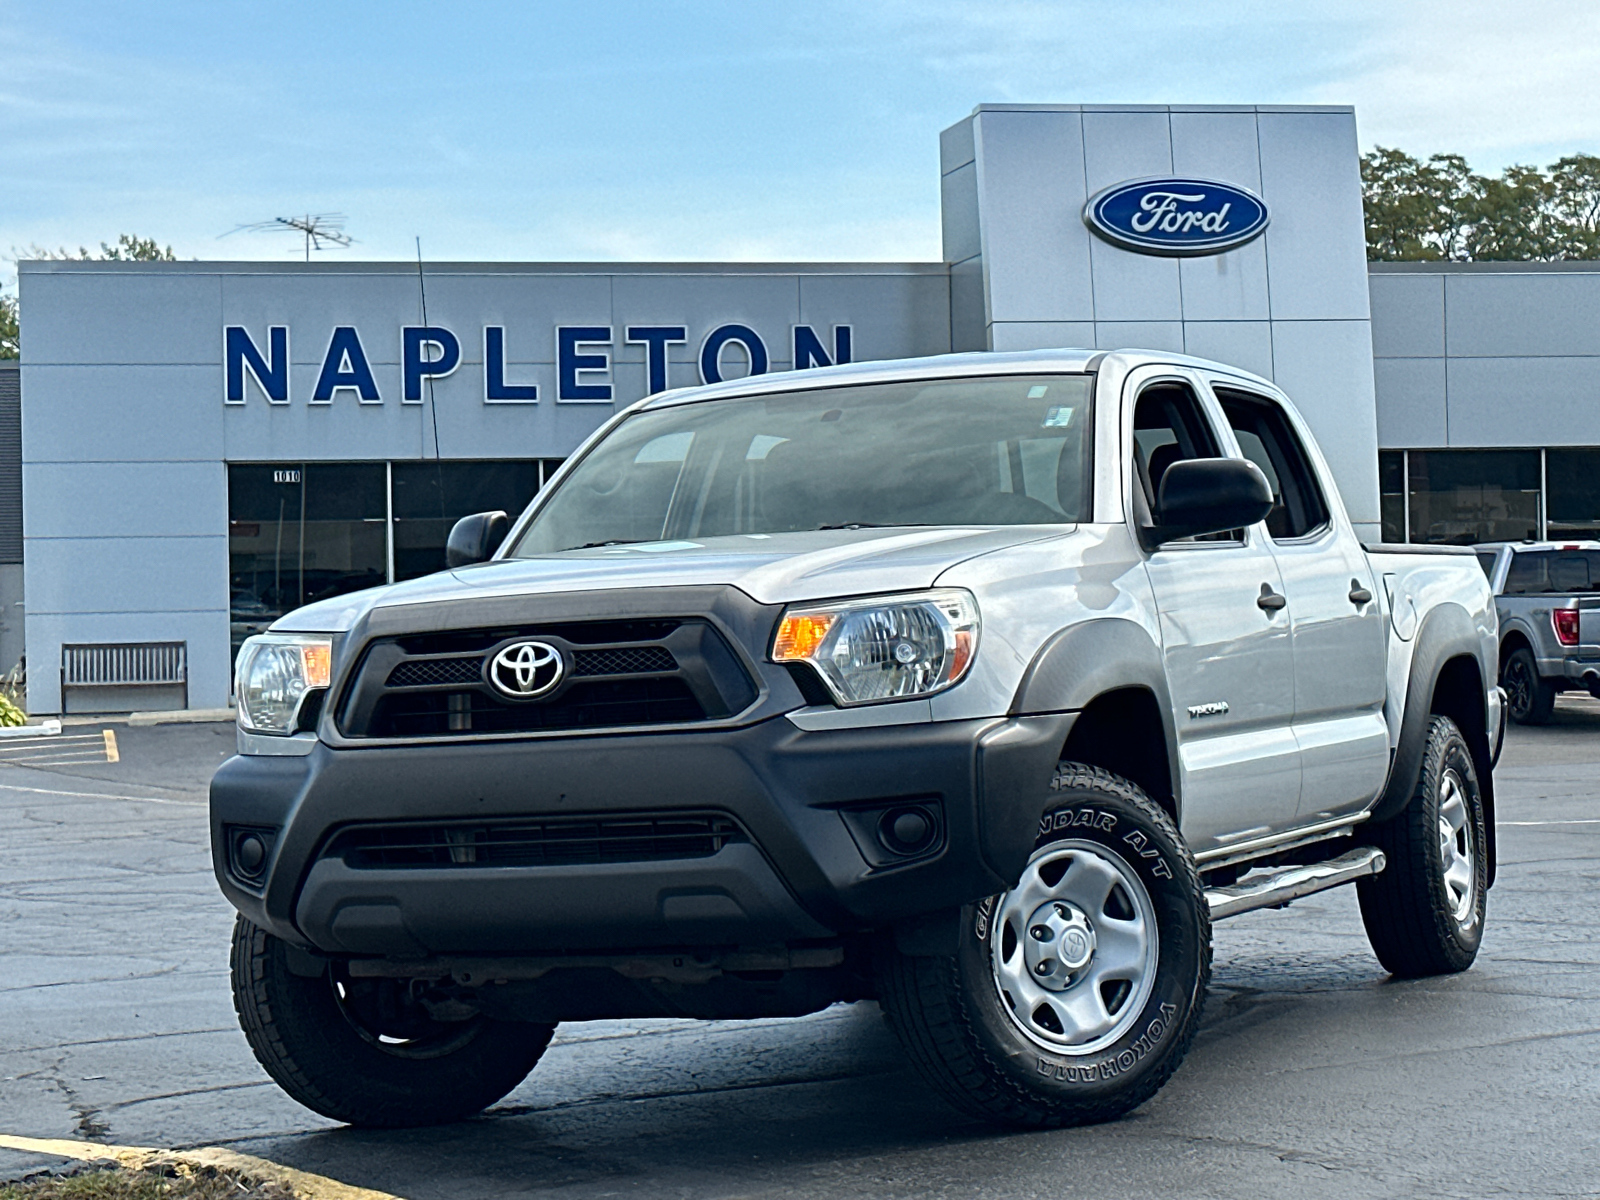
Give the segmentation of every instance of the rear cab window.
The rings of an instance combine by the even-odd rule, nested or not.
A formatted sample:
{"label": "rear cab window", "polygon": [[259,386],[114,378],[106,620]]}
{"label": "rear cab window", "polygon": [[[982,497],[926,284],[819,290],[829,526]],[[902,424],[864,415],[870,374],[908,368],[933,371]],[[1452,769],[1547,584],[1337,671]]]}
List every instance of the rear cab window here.
{"label": "rear cab window", "polygon": [[1600,550],[1540,550],[1536,551],[1518,551],[1513,554],[1502,593],[1506,595],[1540,595],[1596,592],[1600,575]]}

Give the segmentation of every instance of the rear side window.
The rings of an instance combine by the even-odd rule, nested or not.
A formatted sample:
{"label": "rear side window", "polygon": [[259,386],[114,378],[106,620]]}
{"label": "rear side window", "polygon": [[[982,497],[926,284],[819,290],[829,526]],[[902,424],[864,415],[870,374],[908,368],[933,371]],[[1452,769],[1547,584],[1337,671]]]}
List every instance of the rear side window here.
{"label": "rear side window", "polygon": [[1476,556],[1480,566],[1488,579],[1492,581],[1498,553],[1493,551],[1478,552]]}
{"label": "rear side window", "polygon": [[1503,591],[1506,595],[1524,595],[1587,592],[1595,591],[1600,580],[1600,551],[1533,551],[1515,553],[1511,561]]}
{"label": "rear side window", "polygon": [[1265,522],[1274,540],[1300,538],[1316,531],[1328,524],[1329,511],[1306,452],[1281,408],[1269,399],[1240,391],[1218,387],[1217,396],[1245,456],[1262,470],[1272,487],[1275,503]]}

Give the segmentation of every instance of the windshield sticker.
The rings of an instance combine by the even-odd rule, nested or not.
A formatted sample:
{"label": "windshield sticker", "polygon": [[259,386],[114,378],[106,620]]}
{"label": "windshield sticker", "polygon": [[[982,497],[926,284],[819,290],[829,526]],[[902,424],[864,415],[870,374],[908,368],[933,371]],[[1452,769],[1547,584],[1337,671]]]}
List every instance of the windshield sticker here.
{"label": "windshield sticker", "polygon": [[1042,428],[1064,428],[1069,425],[1074,411],[1073,407],[1063,406],[1054,406],[1049,408],[1042,423]]}
{"label": "windshield sticker", "polygon": [[1033,385],[1029,390],[1026,398],[1035,399],[1043,398],[1047,393],[1048,389],[1048,385]]}

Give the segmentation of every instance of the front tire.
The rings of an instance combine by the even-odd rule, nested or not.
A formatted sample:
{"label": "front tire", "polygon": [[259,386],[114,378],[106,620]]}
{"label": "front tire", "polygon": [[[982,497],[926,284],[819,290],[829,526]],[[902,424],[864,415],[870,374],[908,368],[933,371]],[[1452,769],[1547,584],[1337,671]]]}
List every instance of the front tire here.
{"label": "front tire", "polygon": [[1055,774],[1035,851],[1015,888],[963,909],[955,955],[909,956],[887,947],[879,958],[879,993],[886,1017],[922,1076],[958,1109],[1007,1125],[1049,1128],[1117,1119],[1153,1096],[1178,1068],[1198,1028],[1211,964],[1209,913],[1194,862],[1170,818],[1135,785],[1098,768],[1063,761]]}
{"label": "front tire", "polygon": [[405,980],[355,980],[342,976],[334,964],[317,977],[298,976],[290,968],[288,946],[240,916],[236,921],[232,944],[231,971],[236,1012],[255,1057],[284,1091],[303,1105],[334,1120],[357,1126],[392,1128],[440,1124],[470,1117],[506,1095],[527,1076],[544,1052],[555,1026],[500,1022],[463,1012],[461,1020],[436,1020]]}
{"label": "front tire", "polygon": [[1411,800],[1400,814],[1366,831],[1389,861],[1381,874],[1358,881],[1357,888],[1363,921],[1374,952],[1385,969],[1399,978],[1414,978],[1464,971],[1472,965],[1481,942],[1486,912],[1487,878],[1486,831],[1478,778],[1468,744],[1453,720],[1436,714],[1430,720],[1420,776]]}
{"label": "front tire", "polygon": [[1501,674],[1501,686],[1506,690],[1509,716],[1516,723],[1526,725],[1544,725],[1552,720],[1557,690],[1554,685],[1540,677],[1536,659],[1527,647],[1518,647],[1508,658]]}

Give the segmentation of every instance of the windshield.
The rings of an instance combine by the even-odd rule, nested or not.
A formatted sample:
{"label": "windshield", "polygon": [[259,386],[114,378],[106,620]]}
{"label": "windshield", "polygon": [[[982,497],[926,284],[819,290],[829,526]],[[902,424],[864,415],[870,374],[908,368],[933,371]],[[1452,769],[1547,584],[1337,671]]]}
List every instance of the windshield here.
{"label": "windshield", "polygon": [[702,402],[637,414],[623,422],[585,456],[561,482],[509,554],[522,557],[609,544],[865,526],[1065,524],[1087,519],[1089,496],[1089,401],[1092,377],[1085,375],[1011,375],[830,388]]}

